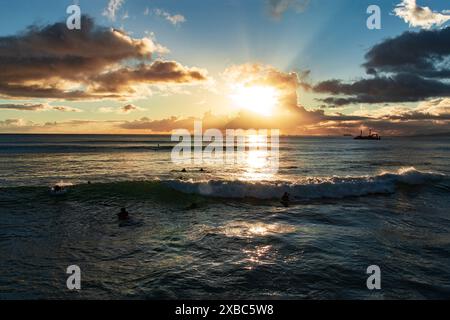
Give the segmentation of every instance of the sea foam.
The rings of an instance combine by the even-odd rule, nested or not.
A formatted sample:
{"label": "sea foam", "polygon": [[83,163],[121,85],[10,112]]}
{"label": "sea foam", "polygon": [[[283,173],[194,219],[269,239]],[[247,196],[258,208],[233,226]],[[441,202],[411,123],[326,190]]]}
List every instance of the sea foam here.
{"label": "sea foam", "polygon": [[442,174],[431,172],[421,172],[412,167],[410,168],[403,168],[395,172],[383,172],[374,176],[344,177],[330,177],[304,178],[294,182],[288,181],[269,181],[257,182],[236,180],[232,181],[220,180],[198,181],[189,180],[185,181],[181,180],[173,180],[163,181],[162,183],[177,191],[190,194],[199,194],[203,196],[222,198],[238,198],[274,199],[278,199],[286,192],[290,193],[291,197],[298,200],[307,199],[334,198],[341,198],[355,196],[361,196],[373,194],[387,194],[394,193],[400,185],[424,185],[441,179],[446,176]]}

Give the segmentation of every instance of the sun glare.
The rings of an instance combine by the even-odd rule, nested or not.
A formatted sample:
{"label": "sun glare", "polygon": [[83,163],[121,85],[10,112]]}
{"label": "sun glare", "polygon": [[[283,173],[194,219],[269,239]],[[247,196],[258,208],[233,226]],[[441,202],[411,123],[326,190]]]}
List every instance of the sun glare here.
{"label": "sun glare", "polygon": [[231,97],[236,106],[242,108],[246,109],[264,116],[268,116],[272,115],[273,110],[278,102],[278,93],[276,89],[272,87],[268,86],[251,86],[237,85]]}

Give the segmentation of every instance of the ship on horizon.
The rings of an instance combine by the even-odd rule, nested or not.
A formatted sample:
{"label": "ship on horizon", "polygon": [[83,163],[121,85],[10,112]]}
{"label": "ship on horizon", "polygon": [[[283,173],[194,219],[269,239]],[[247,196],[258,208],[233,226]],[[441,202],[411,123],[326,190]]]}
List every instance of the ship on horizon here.
{"label": "ship on horizon", "polygon": [[363,136],[363,130],[361,130],[361,132],[359,136],[354,137],[355,140],[381,140],[381,136],[377,133],[372,133],[372,129],[369,129],[369,135],[365,136]]}

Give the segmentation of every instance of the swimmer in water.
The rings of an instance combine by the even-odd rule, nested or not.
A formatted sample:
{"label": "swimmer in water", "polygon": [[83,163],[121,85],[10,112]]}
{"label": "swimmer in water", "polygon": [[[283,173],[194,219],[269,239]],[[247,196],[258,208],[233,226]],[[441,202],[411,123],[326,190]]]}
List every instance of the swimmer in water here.
{"label": "swimmer in water", "polygon": [[206,171],[202,168],[201,167],[200,172],[204,172]]}
{"label": "swimmer in water", "polygon": [[121,208],[121,210],[118,214],[118,219],[122,221],[127,220],[130,218],[129,215],[128,210],[127,212],[126,208]]}
{"label": "swimmer in water", "polygon": [[288,207],[290,202],[290,197],[289,193],[285,192],[283,196],[282,197],[280,202],[286,207]]}
{"label": "swimmer in water", "polygon": [[186,210],[193,210],[199,208],[198,204],[197,203],[193,203],[187,207]]}
{"label": "swimmer in water", "polygon": [[186,173],[187,171],[184,167],[181,171],[181,172]]}

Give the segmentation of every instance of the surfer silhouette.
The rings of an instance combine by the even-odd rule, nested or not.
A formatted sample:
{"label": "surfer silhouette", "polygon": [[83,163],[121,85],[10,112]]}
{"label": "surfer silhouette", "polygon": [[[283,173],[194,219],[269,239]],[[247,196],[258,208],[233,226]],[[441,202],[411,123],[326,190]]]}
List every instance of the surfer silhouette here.
{"label": "surfer silhouette", "polygon": [[125,209],[127,208],[121,208],[121,210],[118,214],[118,219],[122,221],[127,220],[131,217],[129,217],[129,212]]}
{"label": "surfer silhouette", "polygon": [[281,199],[281,204],[282,204],[286,207],[288,207],[290,202],[290,197],[289,193],[285,192]]}

